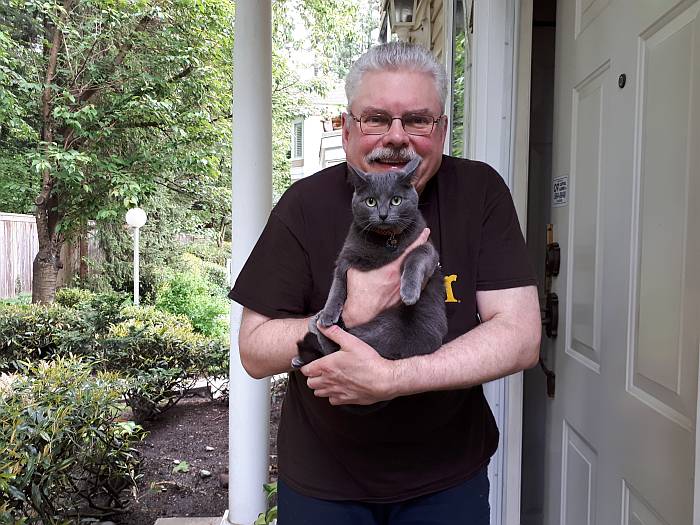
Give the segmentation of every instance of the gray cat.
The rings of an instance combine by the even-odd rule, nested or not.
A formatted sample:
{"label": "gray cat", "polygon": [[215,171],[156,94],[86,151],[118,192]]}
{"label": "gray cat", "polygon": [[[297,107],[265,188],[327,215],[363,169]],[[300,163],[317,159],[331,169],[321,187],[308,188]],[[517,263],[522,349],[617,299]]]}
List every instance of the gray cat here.
{"label": "gray cat", "polygon": [[[326,327],[340,322],[342,327],[341,313],[347,296],[347,269],[352,268],[367,271],[381,267],[397,259],[410,244],[414,242],[427,225],[418,208],[418,194],[410,181],[421,160],[417,156],[407,164],[403,170],[368,174],[349,165],[350,179],[355,188],[352,201],[353,221],[336,263],[334,278],[325,306],[309,323],[309,333],[298,345],[298,356],[293,363],[296,368],[337,350],[339,346],[319,333],[316,322]],[[426,242],[409,253],[403,262],[400,289],[401,302],[362,325],[351,328],[347,331],[363,340],[384,357],[391,360],[432,353],[440,347],[447,330],[444,286],[438,263],[438,253],[430,242]]]}

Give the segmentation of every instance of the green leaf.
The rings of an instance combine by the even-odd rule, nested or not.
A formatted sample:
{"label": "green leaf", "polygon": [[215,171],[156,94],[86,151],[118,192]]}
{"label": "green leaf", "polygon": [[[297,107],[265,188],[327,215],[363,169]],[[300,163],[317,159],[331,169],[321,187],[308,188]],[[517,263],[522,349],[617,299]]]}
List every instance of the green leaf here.
{"label": "green leaf", "polygon": [[188,462],[183,460],[180,460],[172,470],[173,473],[185,473],[189,472],[190,466]]}

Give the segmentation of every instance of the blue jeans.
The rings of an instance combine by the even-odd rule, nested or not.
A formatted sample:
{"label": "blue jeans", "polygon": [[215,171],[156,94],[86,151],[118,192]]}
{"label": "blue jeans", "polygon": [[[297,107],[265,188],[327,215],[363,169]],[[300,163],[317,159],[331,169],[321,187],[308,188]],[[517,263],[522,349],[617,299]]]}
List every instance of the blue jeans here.
{"label": "blue jeans", "polygon": [[301,495],[291,489],[279,479],[278,483],[278,525],[456,525],[490,525],[489,484],[485,467],[469,480],[451,488],[398,503],[368,503],[349,501],[330,501]]}

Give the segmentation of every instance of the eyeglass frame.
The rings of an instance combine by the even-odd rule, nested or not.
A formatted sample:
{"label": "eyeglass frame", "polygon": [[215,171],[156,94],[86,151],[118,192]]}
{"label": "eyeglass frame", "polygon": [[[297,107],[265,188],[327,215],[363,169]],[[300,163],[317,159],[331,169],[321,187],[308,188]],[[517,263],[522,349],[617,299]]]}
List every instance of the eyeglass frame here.
{"label": "eyeglass frame", "polygon": [[[403,131],[412,136],[430,136],[434,130],[436,124],[442,121],[446,116],[444,113],[436,118],[431,115],[423,115],[433,118],[432,126],[429,132],[422,134],[412,133],[406,130],[404,120],[405,117],[411,115],[421,115],[418,113],[407,113],[399,117],[392,117],[387,113],[378,112],[365,115],[358,117],[348,110],[347,114],[355,121],[359,124],[360,130],[363,135],[369,135],[380,136],[388,133],[391,129],[394,120],[400,120]],[[363,129],[361,120],[363,116],[369,116],[371,115],[387,115],[391,120],[386,131],[374,133],[368,133]]]}

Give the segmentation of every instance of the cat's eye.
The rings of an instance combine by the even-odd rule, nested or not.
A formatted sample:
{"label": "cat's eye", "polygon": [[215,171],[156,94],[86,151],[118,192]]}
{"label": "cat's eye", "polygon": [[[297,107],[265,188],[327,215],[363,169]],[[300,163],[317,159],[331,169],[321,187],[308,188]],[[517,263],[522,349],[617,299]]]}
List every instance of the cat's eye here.
{"label": "cat's eye", "polygon": [[392,196],[391,202],[390,200],[391,205],[396,206],[400,205],[402,201],[402,198],[399,196],[394,196],[393,198]]}
{"label": "cat's eye", "polygon": [[376,198],[370,197],[365,200],[365,204],[369,207],[375,207],[377,204]]}

